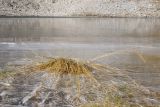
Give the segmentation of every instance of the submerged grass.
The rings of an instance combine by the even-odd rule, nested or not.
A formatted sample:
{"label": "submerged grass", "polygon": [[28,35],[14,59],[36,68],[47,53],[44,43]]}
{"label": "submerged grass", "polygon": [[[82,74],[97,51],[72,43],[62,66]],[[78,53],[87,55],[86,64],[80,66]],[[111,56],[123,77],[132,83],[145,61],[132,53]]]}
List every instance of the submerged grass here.
{"label": "submerged grass", "polygon": [[4,79],[10,77],[12,77],[17,74],[17,72],[4,70],[2,71],[0,71],[0,79]]}
{"label": "submerged grass", "polygon": [[[105,101],[97,102],[87,103],[80,106],[81,107],[131,107],[131,105],[120,96],[115,94],[116,93],[108,93],[105,99],[103,100]],[[137,107],[139,106],[134,106]]]}
{"label": "submerged grass", "polygon": [[117,101],[113,101],[112,99],[112,101],[108,100],[104,101],[104,102],[92,103],[85,104],[79,107],[130,107],[126,102],[126,104],[120,100],[122,99],[120,97]]}
{"label": "submerged grass", "polygon": [[[72,75],[76,77],[78,77],[75,82],[77,86],[76,88],[77,90],[77,97],[79,97],[81,93],[80,90],[80,89],[84,88],[83,85],[80,84],[81,80],[80,75],[86,76],[87,78],[88,79],[95,80],[90,82],[93,82],[99,83],[99,81],[97,82],[97,81],[92,73],[93,70],[100,71],[110,71],[109,73],[113,74],[117,74],[122,76],[126,78],[128,78],[128,80],[132,81],[129,76],[124,74],[125,73],[121,73],[121,71],[111,67],[108,65],[95,64],[94,61],[97,61],[95,60],[99,59],[118,53],[110,53],[112,54],[107,54],[100,56],[96,57],[89,62],[89,61],[84,62],[83,60],[81,61],[76,59],[59,57],[57,58],[49,58],[48,60],[41,63],[31,65],[29,69],[29,71],[33,72],[38,72],[43,71],[49,73],[54,73],[60,75]],[[113,87],[111,86],[109,87],[103,86],[103,83],[101,83],[102,87],[100,87],[102,91],[106,92],[104,95],[102,102],[101,100],[94,99],[96,100],[86,100],[88,101],[87,103],[80,106],[81,107],[131,107],[129,103],[121,96],[117,95],[116,92],[109,92],[107,89],[115,90],[111,88]],[[125,93],[127,98],[129,98],[133,97],[132,89],[125,85],[126,86],[124,86],[117,88],[118,92],[120,92]],[[3,78],[5,78],[11,75],[13,76],[18,73],[16,72],[15,72],[4,71],[0,72],[0,79]],[[146,62],[144,56],[145,55],[137,54],[142,61],[145,62]],[[131,106],[134,107],[140,107],[138,106]],[[97,75],[101,75],[100,74],[99,72],[98,73]],[[28,71],[28,70],[23,69],[25,70],[23,71]],[[106,89],[106,91],[104,87],[108,88]],[[87,83],[87,82],[85,84],[89,85]],[[108,83],[111,84],[112,86],[112,83]],[[134,88],[137,90],[139,89]],[[95,98],[90,98],[93,99]],[[92,101],[94,102],[89,102]],[[91,86],[90,88],[92,88]],[[122,74],[124,75],[121,75]],[[96,85],[97,87],[97,84]],[[83,90],[82,91],[83,93]],[[94,91],[95,93],[95,90]],[[107,96],[106,94],[107,93]]]}
{"label": "submerged grass", "polygon": [[[85,62],[87,63],[78,60],[67,58],[52,58],[47,61],[41,63],[34,66],[34,70],[39,71],[45,71],[49,73],[56,73],[62,75],[60,74],[64,74],[69,75],[67,74],[76,75],[83,75],[95,80],[96,80],[91,73],[93,69],[94,70],[99,70],[94,68],[96,67],[92,64],[88,62]],[[113,94],[114,93],[109,93],[105,101],[100,103],[91,103],[80,106],[83,107],[128,107],[128,103],[124,102],[121,97]],[[75,81],[77,81],[77,88],[78,96],[79,98],[80,92],[80,79]],[[112,87],[107,87],[110,88]],[[102,88],[103,90],[103,87]]]}
{"label": "submerged grass", "polygon": [[[97,83],[97,85],[101,85],[95,78],[92,73],[92,71],[96,70],[97,71],[106,71],[112,73],[121,74],[119,70],[118,72],[115,68],[110,68],[110,67],[99,64],[95,64],[94,61],[95,61],[102,58],[107,57],[111,55],[118,54],[118,53],[114,52],[116,53],[107,54],[96,57],[93,59],[89,61],[84,62],[82,59],[82,61],[75,59],[59,57],[57,58],[48,58],[50,59],[46,61],[33,66],[33,71],[42,71],[50,73],[53,73],[61,75],[72,75],[78,77],[76,76],[82,75],[88,77],[88,79],[91,79],[95,81],[91,81]],[[113,93],[110,93],[106,98],[106,100],[102,102],[98,103],[91,103],[80,106],[82,107],[128,107],[128,103],[123,100],[122,100],[121,96],[118,96]],[[80,93],[81,86],[80,81],[81,81],[79,77],[76,81],[77,87],[77,97],[81,97],[80,96],[81,91]],[[144,63],[145,61],[145,60],[143,56],[141,54],[137,53],[136,54]],[[112,89],[112,87],[107,87],[110,89]],[[124,76],[129,78],[129,77],[124,75]],[[102,88],[103,90],[103,85]],[[121,54],[121,51],[120,52]],[[123,51],[122,52],[123,54]],[[122,89],[123,91],[123,88]]]}

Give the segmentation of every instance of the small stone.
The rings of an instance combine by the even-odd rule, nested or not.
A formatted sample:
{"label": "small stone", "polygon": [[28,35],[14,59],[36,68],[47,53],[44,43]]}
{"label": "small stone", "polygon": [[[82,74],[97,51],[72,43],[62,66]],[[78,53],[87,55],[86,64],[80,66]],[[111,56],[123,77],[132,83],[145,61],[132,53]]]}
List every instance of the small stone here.
{"label": "small stone", "polygon": [[3,98],[0,96],[0,102],[1,102]]}
{"label": "small stone", "polygon": [[156,106],[160,105],[160,102],[155,99],[150,98],[146,98],[142,100],[144,101],[143,102],[148,106]]}

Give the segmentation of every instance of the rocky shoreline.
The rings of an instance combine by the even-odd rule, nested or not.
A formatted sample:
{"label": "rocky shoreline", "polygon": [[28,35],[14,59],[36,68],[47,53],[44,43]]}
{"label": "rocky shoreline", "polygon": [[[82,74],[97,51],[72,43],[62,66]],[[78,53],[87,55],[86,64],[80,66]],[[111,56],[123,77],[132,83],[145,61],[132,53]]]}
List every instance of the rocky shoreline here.
{"label": "rocky shoreline", "polygon": [[0,0],[0,16],[56,16],[69,17],[76,16],[74,17],[81,16],[89,16],[108,17],[160,17],[160,1],[156,0],[145,0],[141,1],[135,0],[137,1],[129,0],[118,0],[114,1],[108,0],[42,0]]}

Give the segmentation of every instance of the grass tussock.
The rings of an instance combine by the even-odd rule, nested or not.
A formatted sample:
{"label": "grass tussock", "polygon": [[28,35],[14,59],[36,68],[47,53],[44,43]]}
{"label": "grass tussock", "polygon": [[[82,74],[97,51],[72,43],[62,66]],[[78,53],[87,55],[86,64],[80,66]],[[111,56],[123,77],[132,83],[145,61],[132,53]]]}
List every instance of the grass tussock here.
{"label": "grass tussock", "polygon": [[75,99],[77,98],[79,99],[81,95],[81,84],[80,75],[87,77],[89,77],[87,78],[93,80],[92,83],[96,83],[97,86],[100,86],[99,82],[95,79],[91,72],[92,72],[93,68],[87,63],[83,63],[85,62],[74,59],[66,58],[59,57],[61,58],[52,58],[45,62],[40,63],[33,67],[33,71],[43,71],[49,73],[58,74],[61,78],[61,75],[72,75],[76,77],[76,84],[77,96],[76,94]]}
{"label": "grass tussock", "polygon": [[46,62],[41,63],[37,65],[36,64],[35,70],[40,70],[40,71],[44,70],[51,73],[66,74],[70,74],[77,75],[86,74],[90,73],[92,69],[86,64],[82,62],[72,59],[66,58],[53,58],[51,59]]}

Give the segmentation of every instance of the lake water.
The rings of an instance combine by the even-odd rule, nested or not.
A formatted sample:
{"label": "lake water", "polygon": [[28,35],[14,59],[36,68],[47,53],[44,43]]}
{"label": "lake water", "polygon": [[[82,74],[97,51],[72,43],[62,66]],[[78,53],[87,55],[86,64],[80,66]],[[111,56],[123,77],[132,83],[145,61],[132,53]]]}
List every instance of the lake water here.
{"label": "lake water", "polygon": [[[139,83],[147,87],[160,92],[160,19],[151,19],[139,18],[141,19],[133,18],[0,18],[0,67],[2,70],[5,65],[10,63],[14,63],[25,58],[32,59],[36,57],[43,56],[51,57],[58,56],[80,58],[80,59],[89,60],[99,55],[102,55],[109,52],[118,52],[114,55],[108,58],[104,58],[96,62],[104,64],[110,64],[121,69],[128,70],[128,74],[132,77]],[[138,52],[143,54],[144,58],[146,58],[146,62],[145,64],[134,54],[135,50]],[[119,51],[121,51],[124,50],[124,52],[118,54]],[[127,49],[128,53],[125,52]]]}

